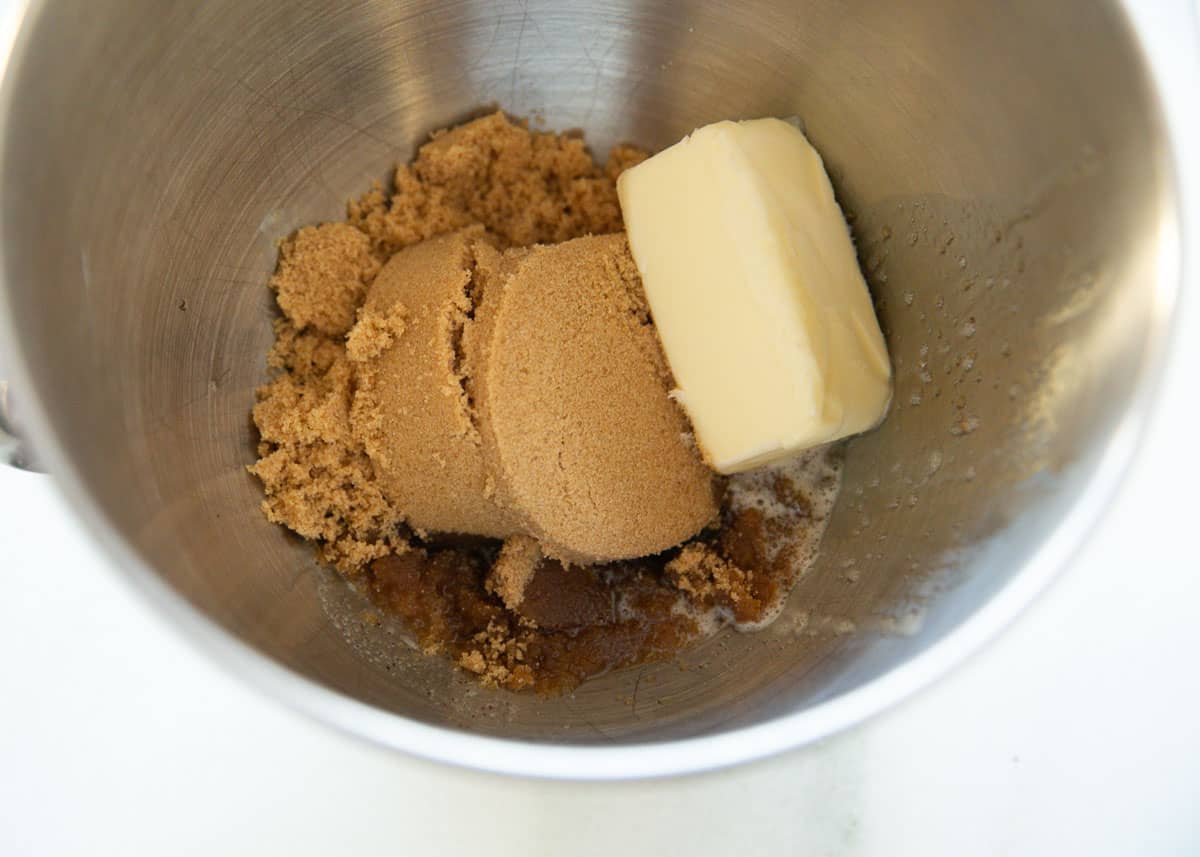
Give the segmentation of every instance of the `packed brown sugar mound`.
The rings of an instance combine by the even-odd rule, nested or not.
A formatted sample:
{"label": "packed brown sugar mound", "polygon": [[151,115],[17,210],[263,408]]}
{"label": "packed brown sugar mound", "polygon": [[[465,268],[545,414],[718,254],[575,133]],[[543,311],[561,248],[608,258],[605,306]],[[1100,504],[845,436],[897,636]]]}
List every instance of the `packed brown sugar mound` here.
{"label": "packed brown sugar mound", "polygon": [[321,557],[361,587],[381,608],[400,616],[423,649],[444,654],[489,685],[554,692],[620,666],[666,657],[722,624],[754,625],[770,618],[815,550],[839,480],[838,461],[822,451],[800,460],[790,470],[718,480],[703,466],[683,415],[668,395],[672,385],[622,231],[614,179],[644,155],[628,146],[615,149],[602,169],[577,137],[535,133],[497,113],[434,136],[411,164],[398,167],[390,193],[377,188],[349,205],[347,222],[304,228],[283,243],[272,286],[282,313],[268,361],[273,377],[259,392],[253,416],[262,440],[252,472],[264,483],[266,516],[314,542]]}
{"label": "packed brown sugar mound", "polygon": [[466,339],[468,366],[475,362],[472,389],[502,503],[521,511],[519,532],[535,536],[548,556],[580,563],[638,558],[677,546],[715,520],[718,511],[713,477],[690,438],[688,421],[670,396],[673,383],[650,320],[637,271],[623,234],[579,238],[558,245],[518,251],[502,289],[487,290]]}
{"label": "packed brown sugar mound", "polygon": [[357,381],[350,426],[372,461],[382,491],[418,533],[460,533],[497,538],[533,535],[547,556],[580,564],[638,558],[677,546],[717,518],[714,478],[687,437],[689,424],[670,396],[671,380],[648,317],[636,269],[623,234],[592,236],[500,252],[482,226],[473,226],[426,240],[397,252],[375,278],[348,342]]}

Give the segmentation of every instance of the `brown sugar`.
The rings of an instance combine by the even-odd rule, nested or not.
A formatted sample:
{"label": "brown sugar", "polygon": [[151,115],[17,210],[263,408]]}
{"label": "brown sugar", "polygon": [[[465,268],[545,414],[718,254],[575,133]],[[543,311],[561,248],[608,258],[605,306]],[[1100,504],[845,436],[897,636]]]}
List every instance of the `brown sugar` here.
{"label": "brown sugar", "polygon": [[672,383],[646,308],[639,277],[623,234],[579,238],[552,246],[535,246],[522,251],[499,289],[485,289],[474,323],[464,338],[466,352],[476,365],[468,380],[489,466],[496,478],[498,503],[514,511],[521,531],[537,538],[547,556],[582,564],[640,557],[674,547],[712,522],[718,513],[713,478],[696,449],[685,441],[690,425],[669,394]]}
{"label": "brown sugar", "polygon": [[281,309],[294,326],[301,330],[309,327],[326,336],[344,335],[355,322],[355,312],[380,265],[370,251],[370,241],[362,232],[346,224],[333,223],[301,229],[292,240],[282,244],[278,269],[271,282]]}
{"label": "brown sugar", "polygon": [[614,180],[622,170],[643,160],[646,154],[628,145],[614,149],[604,170],[597,166],[581,137],[535,133],[497,113],[439,133],[421,149],[412,165],[398,165],[394,178],[395,191],[390,197],[378,188],[350,205],[348,221],[368,236],[378,258],[385,259],[402,247],[472,224],[482,224],[506,246],[556,243],[584,235],[614,233],[623,228]]}
{"label": "brown sugar", "polygon": [[506,608],[518,612],[525,598],[526,590],[536,571],[542,562],[543,556],[537,540],[529,536],[518,534],[506,539],[495,562],[491,566],[486,579],[487,590],[500,598]]}
{"label": "brown sugar", "polygon": [[312,332],[301,332],[282,319],[276,325],[277,339],[268,362],[279,373],[271,383],[259,390],[252,416],[260,434],[259,461],[250,469],[263,483],[266,496],[262,507],[268,518],[317,543],[321,557],[349,574],[404,543],[397,537],[401,519],[377,486],[371,461],[350,434],[349,415],[353,374],[342,345]]}
{"label": "brown sugar", "polygon": [[314,542],[321,558],[355,581],[380,609],[399,616],[422,649],[442,654],[489,686],[559,693],[608,670],[668,656],[723,623],[749,627],[769,618],[814,556],[841,474],[838,456],[819,450],[784,472],[715,480],[701,465],[682,414],[666,396],[670,382],[623,235],[614,179],[645,154],[619,146],[601,168],[577,136],[534,133],[496,113],[434,136],[411,164],[396,167],[393,189],[374,189],[349,205],[346,222],[304,228],[281,244],[279,267],[271,282],[282,312],[267,363],[273,375],[259,391],[252,416],[260,432],[259,459],[250,469],[263,483],[266,516]]}
{"label": "brown sugar", "polygon": [[[473,309],[470,291],[474,266],[474,245],[486,238],[481,226],[431,238],[396,253],[375,280],[362,311],[364,321],[403,311],[405,330],[385,347],[376,342],[371,358],[354,362],[358,384],[351,415],[352,430],[374,464],[379,487],[415,530],[464,533],[502,538],[516,531],[510,515],[493,501],[484,464],[484,455],[468,402],[461,357],[463,330]],[[353,341],[363,323],[361,319],[350,336]]]}
{"label": "brown sugar", "polygon": [[532,535],[545,555],[581,564],[639,557],[677,546],[717,517],[714,480],[695,447],[684,440],[689,423],[669,395],[671,383],[642,295],[638,275],[623,234],[589,237],[498,253],[490,236],[477,225],[426,240],[396,253],[373,282],[348,341],[357,381],[350,426],[371,459],[381,489],[414,530],[496,537]]}
{"label": "brown sugar", "polygon": [[[549,241],[622,229],[614,182],[621,168],[640,161],[642,154],[626,146],[615,149],[605,170],[595,165],[580,138],[533,133],[498,112],[439,135],[421,150],[414,164],[397,166],[391,195],[378,188],[349,204],[347,222],[304,228],[281,244],[279,267],[271,282],[284,317],[276,323],[276,342],[267,361],[275,376],[259,390],[254,418],[260,433],[259,461],[250,469],[264,482],[266,517],[318,543],[322,558],[350,576],[407,540],[403,517],[382,494],[364,446],[349,427],[355,375],[347,360],[345,334],[355,322],[357,310],[380,268],[398,249],[479,222],[504,244]],[[537,216],[513,219],[513,206],[503,201],[508,193],[536,203]]]}

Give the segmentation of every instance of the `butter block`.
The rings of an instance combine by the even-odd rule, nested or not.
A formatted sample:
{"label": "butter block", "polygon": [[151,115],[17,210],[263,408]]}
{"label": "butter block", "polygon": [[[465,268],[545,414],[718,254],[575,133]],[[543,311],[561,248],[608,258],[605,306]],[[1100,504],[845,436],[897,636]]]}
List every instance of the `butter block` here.
{"label": "butter block", "polygon": [[885,344],[843,215],[837,204],[821,158],[799,129],[781,120],[771,118],[739,122],[724,121],[700,128],[682,141],[621,174],[618,191],[629,242],[661,342],[677,386],[673,394],[685,409],[708,465],[720,473],[735,473],[790,457],[803,450],[870,429],[882,420],[891,398],[891,368]]}

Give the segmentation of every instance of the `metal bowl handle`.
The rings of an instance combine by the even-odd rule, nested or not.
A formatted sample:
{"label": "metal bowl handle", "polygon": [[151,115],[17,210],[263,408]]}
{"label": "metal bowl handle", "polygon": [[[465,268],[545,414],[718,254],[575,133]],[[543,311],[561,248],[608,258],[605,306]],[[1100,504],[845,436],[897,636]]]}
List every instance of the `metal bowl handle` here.
{"label": "metal bowl handle", "polygon": [[14,417],[8,381],[0,379],[0,465],[7,465],[31,471],[43,472],[27,443],[23,442]]}

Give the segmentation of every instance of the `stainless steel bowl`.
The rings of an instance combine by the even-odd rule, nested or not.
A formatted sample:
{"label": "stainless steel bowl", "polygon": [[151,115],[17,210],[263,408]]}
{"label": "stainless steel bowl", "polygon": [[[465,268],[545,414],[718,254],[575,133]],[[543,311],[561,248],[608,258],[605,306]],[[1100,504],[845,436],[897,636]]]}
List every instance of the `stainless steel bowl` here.
{"label": "stainless steel bowl", "polygon": [[[0,100],[0,332],[35,443],[95,535],[170,621],[258,685],[346,730],[415,754],[481,768],[565,778],[681,773],[746,760],[814,740],[877,712],[948,669],[1016,614],[1089,535],[1135,445],[1178,280],[1177,199],[1165,126],[1135,40],[1116,5],[1089,0],[803,2],[381,2],[48,0],[31,3],[15,36]],[[274,242],[300,225],[341,217],[345,201],[408,157],[431,130],[462,120],[489,103],[557,129],[583,127],[598,150],[625,139],[660,148],[699,124],[727,117],[798,115],[827,161],[877,298],[898,375],[894,408],[883,428],[851,443],[845,487],[819,562],[776,623],[758,635],[723,634],[674,662],[614,673],[550,701],[482,690],[405,647],[394,628],[363,629],[358,598],[313,560],[310,550],[261,517],[259,485],[244,471],[256,444],[248,415],[271,336]]]}

